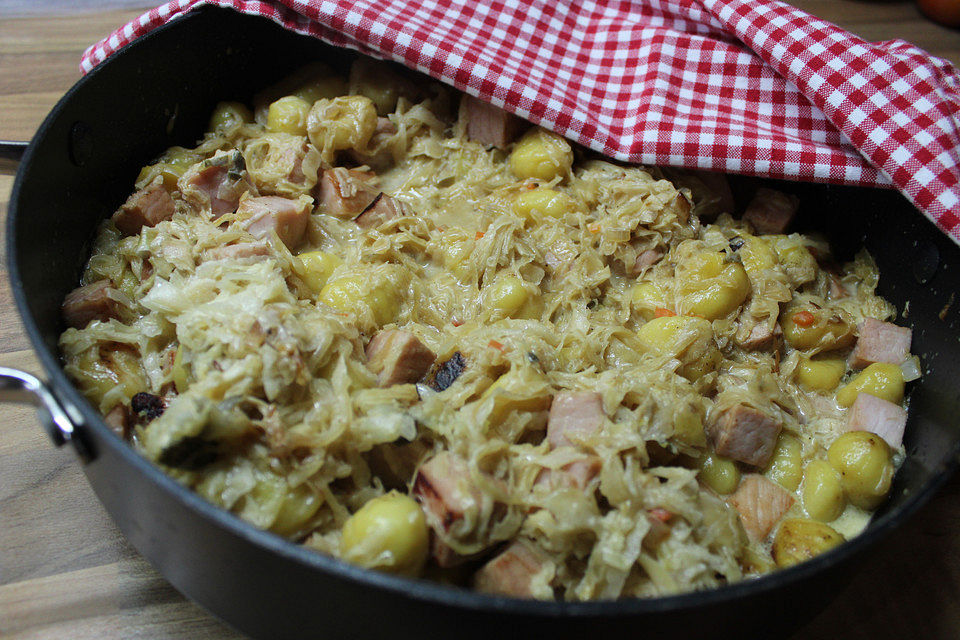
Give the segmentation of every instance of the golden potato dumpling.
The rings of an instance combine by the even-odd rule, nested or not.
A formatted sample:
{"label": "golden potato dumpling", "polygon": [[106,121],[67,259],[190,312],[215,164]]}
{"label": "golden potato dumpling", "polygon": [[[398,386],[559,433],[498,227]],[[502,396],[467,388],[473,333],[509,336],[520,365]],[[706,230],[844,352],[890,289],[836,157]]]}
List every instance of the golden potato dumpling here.
{"label": "golden potato dumpling", "polygon": [[802,445],[796,437],[783,432],[779,437],[778,442],[772,457],[765,470],[765,475],[790,491],[795,491],[799,485],[803,475],[802,458]]}
{"label": "golden potato dumpling", "polygon": [[573,153],[569,144],[561,136],[540,128],[536,127],[521,138],[516,144],[509,158],[510,167],[515,176],[521,179],[535,179],[549,181],[566,176],[572,167]]}
{"label": "golden potato dumpling", "polygon": [[507,275],[501,277],[484,291],[484,300],[487,306],[502,317],[531,318],[538,316],[541,305],[539,294],[532,285],[527,284],[517,276]]}
{"label": "golden potato dumpling", "polygon": [[702,251],[686,256],[677,266],[677,313],[690,314],[713,320],[727,316],[738,308],[746,298],[750,291],[750,283],[741,264],[726,261],[725,254],[720,252]]}
{"label": "golden potato dumpling", "polygon": [[316,293],[320,292],[336,268],[342,264],[342,260],[334,254],[321,251],[302,252],[298,257],[303,265],[303,271],[301,277],[310,289]]}
{"label": "golden potato dumpling", "polygon": [[225,101],[217,104],[211,116],[208,127],[208,131],[224,135],[228,134],[243,124],[253,122],[253,116],[249,109],[243,104],[239,102],[229,101]]}
{"label": "golden potato dumpling", "polygon": [[802,386],[810,390],[830,391],[836,388],[846,372],[846,360],[838,357],[817,357],[811,358],[801,357],[796,371],[798,380]]}
{"label": "golden potato dumpling", "polygon": [[325,304],[346,313],[352,313],[356,314],[361,312],[361,305],[366,305],[370,310],[376,323],[381,326],[393,321],[399,311],[399,301],[396,292],[388,286],[383,284],[371,284],[366,276],[360,275],[348,275],[326,283],[320,291],[319,300]]}
{"label": "golden potato dumpling", "polygon": [[705,484],[718,494],[725,495],[733,493],[738,487],[741,475],[739,469],[734,461],[720,456],[711,451],[700,460],[700,469],[698,476]]}
{"label": "golden potato dumpling", "polygon": [[677,372],[691,380],[695,380],[716,369],[721,359],[721,355],[714,339],[712,325],[706,319],[687,316],[666,316],[653,319],[642,326],[636,333],[642,347],[646,351],[677,358],[683,364]]}
{"label": "golden potato dumpling", "polygon": [[854,327],[838,313],[811,305],[802,304],[790,306],[781,313],[781,325],[786,342],[792,347],[799,350],[807,350],[817,348],[823,351],[835,350],[850,346],[855,341]]}
{"label": "golden potato dumpling", "polygon": [[774,539],[772,547],[772,555],[779,568],[786,568],[801,563],[842,544],[845,540],[842,535],[829,526],[825,524],[811,520],[796,518],[789,518],[782,523]]}
{"label": "golden potato dumpling", "polygon": [[830,464],[839,473],[845,493],[851,503],[863,509],[870,510],[876,508],[883,500],[889,492],[895,471],[889,446],[879,435],[864,431],[849,431],[838,437],[828,449],[827,457]]}
{"label": "golden potato dumpling", "polygon": [[268,109],[266,128],[270,131],[302,136],[307,134],[307,118],[312,105],[302,98],[291,95],[281,98],[271,103]]}
{"label": "golden potato dumpling", "polygon": [[635,284],[631,291],[631,302],[634,309],[641,317],[648,321],[652,320],[656,315],[658,308],[667,308],[667,299],[662,287],[652,282],[644,281]]}
{"label": "golden potato dumpling", "polygon": [[901,367],[897,365],[886,363],[875,363],[868,366],[846,385],[838,391],[836,397],[838,404],[845,407],[852,406],[859,393],[866,393],[898,405],[903,398],[905,384]]}
{"label": "golden potato dumpling", "polygon": [[429,537],[425,517],[418,503],[410,497],[396,492],[392,492],[369,501],[346,521],[343,527],[340,543],[340,554],[345,560],[361,566],[398,574],[415,576],[419,573],[427,557]]}
{"label": "golden potato dumpling", "polygon": [[804,471],[801,495],[803,508],[810,517],[823,522],[831,522],[840,516],[846,507],[846,498],[839,473],[826,460],[811,460]]}
{"label": "golden potato dumpling", "polygon": [[532,222],[536,222],[546,219],[561,219],[575,208],[572,199],[564,193],[553,189],[539,187],[523,191],[516,195],[513,201],[513,209],[516,214]]}

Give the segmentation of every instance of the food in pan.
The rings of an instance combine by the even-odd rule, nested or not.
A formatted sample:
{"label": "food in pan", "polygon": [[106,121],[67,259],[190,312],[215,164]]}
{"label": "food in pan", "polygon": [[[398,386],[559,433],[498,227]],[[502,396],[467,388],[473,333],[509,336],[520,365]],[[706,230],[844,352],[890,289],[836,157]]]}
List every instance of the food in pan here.
{"label": "food in pan", "polygon": [[623,165],[594,155],[481,101],[360,58],[345,78],[314,64],[257,96],[252,104],[220,103],[198,147],[172,147],[140,172],[133,195],[100,227],[80,287],[66,296],[61,347],[66,371],[122,437],[192,490],[254,524],[362,566],[520,597],[575,600],[656,596],[723,585],[804,561],[857,534],[886,495],[903,454],[904,384],[920,376],[909,329],[890,323],[896,310],[875,294],[878,272],[869,254],[840,265],[822,238],[787,231],[801,203],[786,193],[763,188],[739,211],[722,176]]}

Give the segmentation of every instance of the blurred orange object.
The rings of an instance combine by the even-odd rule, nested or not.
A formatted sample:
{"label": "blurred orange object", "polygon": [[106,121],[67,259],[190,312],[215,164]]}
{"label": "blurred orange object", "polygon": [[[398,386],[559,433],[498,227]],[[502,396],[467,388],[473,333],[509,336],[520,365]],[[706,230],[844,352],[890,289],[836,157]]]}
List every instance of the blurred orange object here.
{"label": "blurred orange object", "polygon": [[917,0],[917,4],[921,12],[934,21],[945,26],[956,27],[960,27],[960,0]]}

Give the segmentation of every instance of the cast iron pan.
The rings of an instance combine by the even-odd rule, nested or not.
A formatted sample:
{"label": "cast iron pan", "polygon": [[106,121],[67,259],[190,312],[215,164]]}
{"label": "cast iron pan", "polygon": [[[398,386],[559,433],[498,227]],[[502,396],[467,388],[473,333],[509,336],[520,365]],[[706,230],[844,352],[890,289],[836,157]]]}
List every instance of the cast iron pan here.
{"label": "cast iron pan", "polygon": [[939,318],[951,294],[960,288],[960,250],[893,191],[780,182],[777,187],[800,195],[803,206],[798,228],[824,232],[846,258],[864,245],[877,259],[883,276],[879,291],[902,310],[909,301],[909,314],[898,320],[914,328],[913,352],[922,354],[926,375],[912,392],[906,445],[909,458],[896,477],[891,497],[865,533],[844,546],[801,566],[713,591],[657,599],[583,603],[535,602],[488,596],[363,570],[308,550],[256,528],[211,505],[170,479],[110,432],[97,413],[73,387],[60,368],[56,341],[63,328],[58,308],[65,294],[76,286],[97,224],[125,201],[140,167],[172,144],[191,146],[201,135],[213,106],[221,99],[249,99],[255,91],[309,60],[322,59],[339,66],[350,55],[288,32],[271,22],[222,9],[206,8],[176,20],[121,51],[80,81],[48,116],[23,158],[10,203],[7,252],[14,295],[27,331],[49,378],[49,387],[28,376],[4,371],[0,399],[27,398],[41,406],[41,417],[59,443],[68,440],[77,448],[90,484],[128,539],[176,588],[245,633],[261,638],[361,638],[486,637],[573,637],[599,634],[669,634],[670,638],[767,637],[772,628],[783,638],[822,608],[843,585],[865,549],[911,515],[941,485],[954,467],[960,445],[958,380],[960,376],[957,303]]}

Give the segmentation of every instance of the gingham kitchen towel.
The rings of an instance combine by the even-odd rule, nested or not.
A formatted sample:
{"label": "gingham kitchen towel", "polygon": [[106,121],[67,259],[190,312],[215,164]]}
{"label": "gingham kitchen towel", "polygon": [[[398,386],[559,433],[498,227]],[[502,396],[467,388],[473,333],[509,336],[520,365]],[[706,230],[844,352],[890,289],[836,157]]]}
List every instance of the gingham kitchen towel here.
{"label": "gingham kitchen towel", "polygon": [[198,6],[218,5],[268,17],[294,31],[413,67],[605,154],[626,161],[805,180],[865,185],[894,185],[953,239],[960,243],[960,72],[950,64],[900,40],[870,43],[793,7],[769,0],[417,0],[174,0],[141,16],[85,51],[80,68],[85,72],[134,39]]}

